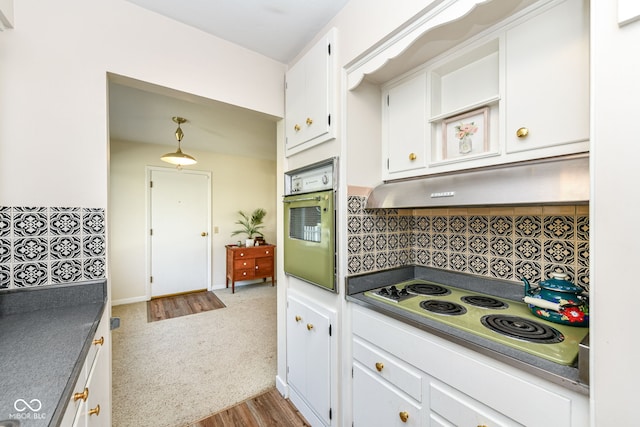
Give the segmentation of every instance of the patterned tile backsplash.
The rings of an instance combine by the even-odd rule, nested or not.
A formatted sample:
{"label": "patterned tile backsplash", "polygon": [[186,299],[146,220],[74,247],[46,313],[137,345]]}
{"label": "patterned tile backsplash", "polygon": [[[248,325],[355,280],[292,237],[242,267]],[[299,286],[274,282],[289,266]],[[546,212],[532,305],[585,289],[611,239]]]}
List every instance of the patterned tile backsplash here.
{"label": "patterned tile backsplash", "polygon": [[68,283],[105,277],[106,262],[105,219],[104,209],[56,207],[0,207],[0,289],[47,285],[51,284]]}
{"label": "patterned tile backsplash", "polygon": [[572,281],[588,288],[589,284],[589,225],[588,206],[555,206],[435,209],[365,209],[366,197],[350,195],[348,199],[348,275],[377,271],[409,264],[426,266],[509,280],[520,281],[524,277],[535,283],[548,278],[551,271],[559,271],[567,273]]}

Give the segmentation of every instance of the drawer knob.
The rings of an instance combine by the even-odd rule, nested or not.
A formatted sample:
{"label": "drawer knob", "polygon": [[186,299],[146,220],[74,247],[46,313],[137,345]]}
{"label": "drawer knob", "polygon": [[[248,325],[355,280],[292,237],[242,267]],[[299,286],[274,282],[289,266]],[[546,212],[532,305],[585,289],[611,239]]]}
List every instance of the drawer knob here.
{"label": "drawer knob", "polygon": [[298,132],[299,130],[300,132],[300,126],[297,124],[295,124],[294,127],[294,131]]}
{"label": "drawer knob", "polygon": [[93,415],[99,416],[100,412],[100,405],[98,404],[94,409],[90,409],[88,412],[88,413],[90,416]]}
{"label": "drawer knob", "polygon": [[307,328],[310,332],[313,328],[313,325],[309,323],[308,325],[307,323]]}
{"label": "drawer knob", "polygon": [[241,257],[245,255],[244,253],[240,253],[240,255]]}
{"label": "drawer knob", "polygon": [[524,127],[522,127],[518,129],[517,128],[516,135],[519,138],[523,138],[527,136],[528,136],[529,131],[528,128]]}
{"label": "drawer knob", "polygon": [[408,412],[404,411],[401,411],[399,414],[401,421],[406,423],[408,421],[409,417],[409,416]]}
{"label": "drawer knob", "polygon": [[313,122],[314,121],[310,118],[307,118],[306,120],[306,124],[310,126]]}
{"label": "drawer knob", "polygon": [[85,387],[82,393],[75,393],[73,396],[73,400],[76,401],[81,400],[86,401],[88,397],[89,393],[89,389]]}
{"label": "drawer knob", "polygon": [[98,339],[94,339],[93,341],[93,345],[98,345],[102,346],[104,343],[104,338],[103,336]]}
{"label": "drawer knob", "polygon": [[255,269],[258,270],[259,266],[255,266]]}
{"label": "drawer knob", "polygon": [[297,315],[295,317],[296,322],[298,322],[302,320],[301,316]]}
{"label": "drawer knob", "polygon": [[268,250],[264,252],[267,254],[269,254],[269,250]]}
{"label": "drawer knob", "polygon": [[409,156],[409,160],[412,161],[416,160],[417,156],[415,153],[410,153]]}
{"label": "drawer knob", "polygon": [[384,366],[384,364],[380,362],[376,362],[375,365],[377,371],[380,372],[383,370]]}

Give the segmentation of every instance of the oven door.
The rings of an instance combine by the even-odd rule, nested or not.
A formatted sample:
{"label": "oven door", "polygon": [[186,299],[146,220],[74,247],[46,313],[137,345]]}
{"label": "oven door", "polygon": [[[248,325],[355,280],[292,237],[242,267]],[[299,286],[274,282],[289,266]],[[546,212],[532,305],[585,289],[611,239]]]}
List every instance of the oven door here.
{"label": "oven door", "polygon": [[284,201],[284,269],[285,273],[334,292],[336,291],[335,268],[335,225],[334,194],[332,190],[297,195],[285,196]]}

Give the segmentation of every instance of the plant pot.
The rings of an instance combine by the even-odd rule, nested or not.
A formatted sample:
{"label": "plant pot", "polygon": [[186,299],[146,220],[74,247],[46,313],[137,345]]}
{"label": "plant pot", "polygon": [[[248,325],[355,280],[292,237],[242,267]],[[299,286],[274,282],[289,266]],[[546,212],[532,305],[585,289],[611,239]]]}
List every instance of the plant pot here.
{"label": "plant pot", "polygon": [[254,245],[254,239],[246,239],[245,242],[246,247],[253,247]]}

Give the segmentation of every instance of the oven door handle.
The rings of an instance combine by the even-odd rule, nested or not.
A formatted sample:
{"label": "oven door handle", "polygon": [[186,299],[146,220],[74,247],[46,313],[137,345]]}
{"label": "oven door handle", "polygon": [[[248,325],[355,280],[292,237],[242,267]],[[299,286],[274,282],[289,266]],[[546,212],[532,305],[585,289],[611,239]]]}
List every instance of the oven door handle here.
{"label": "oven door handle", "polygon": [[283,200],[283,203],[292,203],[306,201],[320,201],[321,199],[320,195],[315,197],[299,198],[300,199],[290,200]]}

